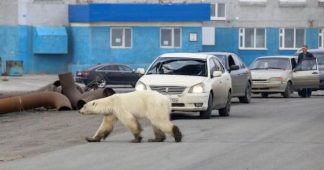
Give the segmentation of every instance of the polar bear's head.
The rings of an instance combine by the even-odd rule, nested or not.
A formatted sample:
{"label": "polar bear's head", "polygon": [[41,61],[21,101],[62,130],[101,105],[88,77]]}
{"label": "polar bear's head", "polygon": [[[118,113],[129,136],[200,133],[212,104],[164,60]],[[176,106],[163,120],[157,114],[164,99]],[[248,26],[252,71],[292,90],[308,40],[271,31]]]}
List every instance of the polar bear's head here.
{"label": "polar bear's head", "polygon": [[85,115],[96,114],[97,103],[95,101],[91,101],[87,103],[80,109],[79,113],[80,111],[80,113]]}
{"label": "polar bear's head", "polygon": [[107,115],[112,114],[114,109],[111,106],[111,101],[109,97],[104,98],[91,101],[83,105],[84,106],[80,109],[79,113],[86,115],[91,115],[96,114]]}

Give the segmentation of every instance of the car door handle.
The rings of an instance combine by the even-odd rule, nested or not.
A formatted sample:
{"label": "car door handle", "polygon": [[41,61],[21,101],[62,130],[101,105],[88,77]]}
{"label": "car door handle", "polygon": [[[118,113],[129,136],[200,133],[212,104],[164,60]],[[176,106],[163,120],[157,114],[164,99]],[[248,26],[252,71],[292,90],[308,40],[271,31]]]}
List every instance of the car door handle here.
{"label": "car door handle", "polygon": [[318,74],[318,72],[314,72],[311,74]]}

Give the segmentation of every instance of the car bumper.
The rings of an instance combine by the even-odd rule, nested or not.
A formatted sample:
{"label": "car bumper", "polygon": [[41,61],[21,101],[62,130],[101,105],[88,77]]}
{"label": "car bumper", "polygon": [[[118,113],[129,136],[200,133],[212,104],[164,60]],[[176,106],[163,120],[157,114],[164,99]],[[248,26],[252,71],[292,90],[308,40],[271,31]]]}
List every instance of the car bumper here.
{"label": "car bumper", "polygon": [[276,82],[264,81],[262,82],[253,82],[252,87],[252,91],[253,93],[266,92],[284,92],[286,87],[286,85],[287,83]]}
{"label": "car bumper", "polygon": [[166,95],[170,98],[172,105],[172,110],[175,111],[186,111],[190,112],[203,111],[207,110],[208,106],[209,93],[202,93],[196,94],[192,93],[188,93],[184,95]]}

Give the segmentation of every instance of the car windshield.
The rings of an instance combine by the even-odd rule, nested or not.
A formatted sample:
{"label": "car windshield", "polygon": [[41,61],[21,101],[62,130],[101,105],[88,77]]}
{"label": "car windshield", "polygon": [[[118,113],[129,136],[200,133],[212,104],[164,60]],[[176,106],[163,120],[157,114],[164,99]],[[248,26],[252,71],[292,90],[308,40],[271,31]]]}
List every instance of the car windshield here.
{"label": "car windshield", "polygon": [[251,70],[264,69],[280,69],[284,70],[291,69],[291,67],[288,57],[287,59],[283,58],[259,58],[252,63],[250,67]]}
{"label": "car windshield", "polygon": [[177,58],[159,58],[159,59],[155,61],[149,69],[147,73],[148,74],[158,74],[177,75],[200,76],[207,76],[207,67],[206,60],[200,59]]}

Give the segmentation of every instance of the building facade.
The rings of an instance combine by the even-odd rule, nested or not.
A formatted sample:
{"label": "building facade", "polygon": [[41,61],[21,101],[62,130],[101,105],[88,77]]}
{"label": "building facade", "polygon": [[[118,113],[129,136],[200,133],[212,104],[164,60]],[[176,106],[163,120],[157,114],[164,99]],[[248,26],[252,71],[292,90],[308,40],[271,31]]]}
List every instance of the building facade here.
{"label": "building facade", "polygon": [[108,62],[128,64],[134,68],[141,67],[147,67],[158,55],[168,52],[191,52],[214,51],[227,51],[237,53],[249,65],[256,57],[264,55],[292,55],[305,43],[311,48],[324,48],[324,0],[198,0],[177,1],[165,0],[150,1],[146,0],[62,0],[1,0],[0,5],[0,72],[6,72],[6,61],[23,61],[24,73],[47,73],[54,74],[63,72],[80,70],[94,64]]}

